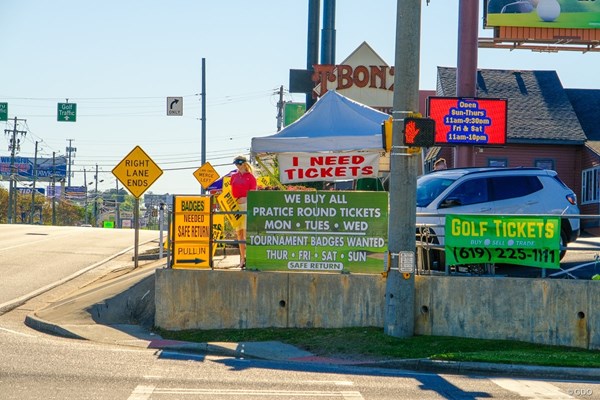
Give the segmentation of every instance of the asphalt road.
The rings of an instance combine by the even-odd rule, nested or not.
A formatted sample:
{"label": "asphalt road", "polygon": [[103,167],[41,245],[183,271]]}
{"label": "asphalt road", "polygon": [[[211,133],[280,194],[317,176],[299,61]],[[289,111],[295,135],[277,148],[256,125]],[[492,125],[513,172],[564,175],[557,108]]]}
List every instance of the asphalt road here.
{"label": "asphalt road", "polygon": [[[34,225],[2,224],[0,228],[0,294],[0,310],[3,304],[60,283],[71,276],[112,257],[116,254],[134,246],[134,230],[110,229],[83,227],[59,227]],[[140,243],[153,239],[158,238],[158,232],[140,230]]]}

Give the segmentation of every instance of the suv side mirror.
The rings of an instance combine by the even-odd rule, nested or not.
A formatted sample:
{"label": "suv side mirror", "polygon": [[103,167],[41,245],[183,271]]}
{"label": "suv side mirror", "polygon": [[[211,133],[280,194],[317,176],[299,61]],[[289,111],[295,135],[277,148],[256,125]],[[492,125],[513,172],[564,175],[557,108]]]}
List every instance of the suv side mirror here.
{"label": "suv side mirror", "polygon": [[449,197],[445,199],[440,203],[439,208],[449,208],[457,206],[461,206],[462,204],[461,200],[457,197]]}

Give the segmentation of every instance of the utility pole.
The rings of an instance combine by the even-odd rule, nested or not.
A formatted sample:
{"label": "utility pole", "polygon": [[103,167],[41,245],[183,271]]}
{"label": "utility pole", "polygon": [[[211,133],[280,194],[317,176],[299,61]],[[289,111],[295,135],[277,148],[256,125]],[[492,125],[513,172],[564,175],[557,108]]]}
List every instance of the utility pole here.
{"label": "utility pole", "polygon": [[[201,165],[204,165],[206,162],[206,59],[202,57],[202,64],[201,91],[202,101],[201,106]],[[201,187],[201,194],[205,193],[204,187]],[[137,257],[136,259],[136,268],[137,266]],[[137,227],[136,232],[137,234]]]}
{"label": "utility pole", "polygon": [[67,186],[70,187],[71,185],[71,172],[72,160],[75,156],[73,155],[72,157],[72,153],[76,153],[77,149],[71,146],[72,142],[74,139],[67,139],[68,143],[69,141],[69,145],[70,146],[66,147],[66,151],[68,162],[68,171]]}
{"label": "utility pole", "polygon": [[11,153],[9,176],[9,198],[7,218],[7,222],[10,224],[16,220],[16,205],[17,201],[16,180],[17,172],[15,168],[15,156],[18,151],[20,151],[20,139],[17,139],[17,135],[25,136],[27,132],[25,131],[21,131],[17,129],[18,121],[27,121],[25,120],[14,117],[14,124],[12,130],[5,129],[5,134],[13,134],[9,140],[9,149]]}
{"label": "utility pole", "polygon": [[[477,79],[478,26],[479,2],[468,0],[459,0],[458,42],[456,83],[457,97],[476,97],[477,91],[476,83]],[[473,152],[475,148],[472,146],[463,145],[455,147],[454,167],[465,167],[474,166],[474,156]]]}
{"label": "utility pole", "polygon": [[283,98],[283,85],[281,85],[279,89],[279,100],[277,104],[277,110],[278,108],[277,115],[277,131],[279,131],[282,129],[283,121],[283,109],[284,105]]}
{"label": "utility pole", "polygon": [[52,225],[55,226],[56,224],[56,186],[55,165],[55,152],[53,152],[52,163],[52,186],[51,184],[52,190]]}
{"label": "utility pole", "polygon": [[395,62],[392,138],[390,181],[390,209],[388,234],[389,242],[389,271],[386,283],[386,302],[384,328],[386,334],[397,337],[411,337],[414,333],[414,319],[415,285],[414,279],[415,265],[416,188],[416,179],[419,156],[407,153],[402,132],[404,119],[411,112],[418,111],[421,8],[421,0],[397,0],[397,8]]}
{"label": "utility pole", "polygon": [[202,114],[202,141],[201,146],[202,144],[201,155],[201,163],[203,166],[206,162],[206,65],[205,58],[202,58],[202,107],[201,106]]}
{"label": "utility pole", "polygon": [[[308,24],[307,47],[307,60],[306,69],[312,73],[314,70],[314,65],[318,64],[319,56],[319,31],[320,9],[320,0],[308,0]],[[307,111],[314,105],[315,101],[312,96],[312,90],[306,94],[306,109]]]}
{"label": "utility pole", "polygon": [[95,180],[95,184],[94,211],[94,227],[97,227],[98,221],[98,164],[96,164],[95,174],[94,176]]}
{"label": "utility pole", "polygon": [[35,209],[35,195],[36,189],[37,167],[37,163],[38,145],[39,141],[36,141],[35,144],[34,163],[33,167],[32,186],[31,207],[30,214],[30,224],[33,224],[33,221]]}
{"label": "utility pole", "polygon": [[84,176],[85,196],[85,207],[84,205],[85,213],[85,224],[88,224],[89,222],[88,209],[88,184],[86,174],[86,170],[84,167]]}

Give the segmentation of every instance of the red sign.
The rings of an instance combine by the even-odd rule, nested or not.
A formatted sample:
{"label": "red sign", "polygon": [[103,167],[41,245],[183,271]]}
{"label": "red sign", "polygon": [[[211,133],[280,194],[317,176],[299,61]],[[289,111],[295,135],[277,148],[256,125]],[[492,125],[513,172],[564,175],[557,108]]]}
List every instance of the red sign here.
{"label": "red sign", "polygon": [[277,158],[280,172],[280,183],[322,181],[351,180],[361,178],[376,178],[378,174],[379,160],[380,154],[377,152],[354,152],[352,153],[328,153],[324,154],[304,153],[280,153]]}
{"label": "red sign", "polygon": [[442,145],[502,145],[506,144],[507,118],[507,99],[439,97],[428,97],[428,116],[435,121],[435,145]]}

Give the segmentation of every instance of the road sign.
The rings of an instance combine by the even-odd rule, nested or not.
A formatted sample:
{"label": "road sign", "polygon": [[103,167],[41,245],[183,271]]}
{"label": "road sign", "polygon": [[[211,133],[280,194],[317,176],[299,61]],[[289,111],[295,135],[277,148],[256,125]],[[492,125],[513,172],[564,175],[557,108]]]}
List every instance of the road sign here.
{"label": "road sign", "polygon": [[219,174],[212,166],[209,162],[205,163],[193,173],[193,174],[201,185],[204,190],[208,187],[219,178]]}
{"label": "road sign", "polygon": [[140,146],[136,146],[112,171],[113,175],[128,189],[135,198],[139,198],[163,173],[162,169],[146,154]]}
{"label": "road sign", "polygon": [[211,196],[174,196],[174,202],[172,239],[173,247],[173,268],[211,268]]}
{"label": "road sign", "polygon": [[76,113],[77,107],[76,103],[58,103],[57,112],[57,121],[62,122],[76,122]]}
{"label": "road sign", "polygon": [[4,102],[5,103],[0,103],[0,121],[7,121],[8,119],[8,103]]}
{"label": "road sign", "polygon": [[182,116],[183,114],[183,97],[167,97],[167,115],[170,116]]}

